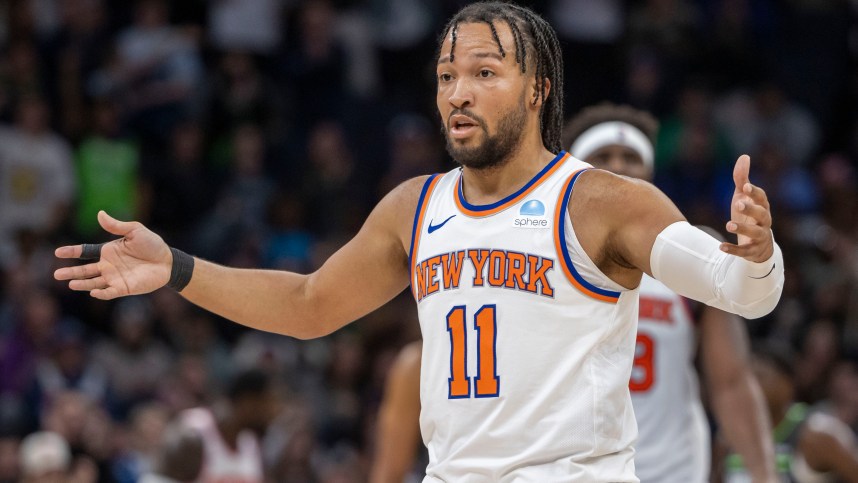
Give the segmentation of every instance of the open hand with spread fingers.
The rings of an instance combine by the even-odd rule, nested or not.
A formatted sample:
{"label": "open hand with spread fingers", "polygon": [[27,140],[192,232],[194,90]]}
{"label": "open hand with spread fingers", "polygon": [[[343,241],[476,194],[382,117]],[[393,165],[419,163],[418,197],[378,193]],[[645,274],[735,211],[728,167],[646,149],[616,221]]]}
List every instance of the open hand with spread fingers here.
{"label": "open hand with spread fingers", "polygon": [[56,249],[55,254],[58,258],[76,258],[84,260],[98,259],[88,264],[57,269],[54,275],[57,280],[68,280],[70,289],[80,291],[88,291],[92,297],[105,300],[151,292],[166,285],[170,279],[173,260],[173,254],[162,238],[138,222],[125,222],[114,219],[102,210],[97,215],[100,224],[107,232],[123,237],[100,245],[91,244],[64,246]]}
{"label": "open hand with spread fingers", "polygon": [[769,203],[765,191],[749,182],[750,159],[749,155],[741,155],[735,165],[733,173],[735,188],[731,203],[731,219],[726,226],[728,231],[737,235],[738,239],[738,244],[722,243],[721,248],[724,252],[741,257],[753,262],[764,262],[772,256],[774,248],[771,229],[772,219]]}

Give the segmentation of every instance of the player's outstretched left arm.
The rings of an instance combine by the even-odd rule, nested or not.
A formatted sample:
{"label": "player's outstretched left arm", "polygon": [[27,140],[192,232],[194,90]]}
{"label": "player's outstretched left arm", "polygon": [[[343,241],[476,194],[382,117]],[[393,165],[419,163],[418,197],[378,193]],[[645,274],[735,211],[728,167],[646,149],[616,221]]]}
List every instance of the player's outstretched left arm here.
{"label": "player's outstretched left arm", "polygon": [[[773,310],[781,295],[784,279],[783,257],[772,236],[772,218],[765,190],[748,182],[750,158],[744,154],[737,160],[734,172],[735,190],[731,207],[731,219],[727,224],[727,229],[738,236],[737,244],[721,243],[698,228],[691,226],[666,196],[649,183],[627,179],[605,173],[595,176],[589,191],[599,193],[601,210],[605,215],[601,220],[609,226],[606,242],[608,257],[614,259],[613,266],[627,268],[626,273],[638,270],[648,273],[681,295],[747,318],[762,317]],[[623,209],[605,210],[605,204],[616,204]]]}
{"label": "player's outstretched left arm", "polygon": [[782,253],[773,238],[770,207],[765,191],[749,182],[750,158],[745,154],[737,159],[733,175],[735,187],[731,208],[731,219],[727,224],[727,229],[738,236],[737,244],[721,243],[698,229],[679,223],[668,226],[656,237],[649,255],[652,275],[679,293],[718,308],[750,318],[762,317],[773,310],[780,298],[784,282],[784,265]]}

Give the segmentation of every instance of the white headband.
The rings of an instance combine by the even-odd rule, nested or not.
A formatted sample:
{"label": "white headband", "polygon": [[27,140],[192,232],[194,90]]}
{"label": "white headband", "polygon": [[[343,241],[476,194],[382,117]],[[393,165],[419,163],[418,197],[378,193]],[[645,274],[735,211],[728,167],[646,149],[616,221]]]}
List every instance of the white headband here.
{"label": "white headband", "polygon": [[575,157],[583,160],[597,150],[610,145],[618,145],[627,147],[637,152],[641,157],[646,167],[652,170],[654,161],[654,150],[653,145],[647,136],[639,129],[627,123],[618,121],[611,121],[598,124],[584,131],[573,143],[569,151]]}

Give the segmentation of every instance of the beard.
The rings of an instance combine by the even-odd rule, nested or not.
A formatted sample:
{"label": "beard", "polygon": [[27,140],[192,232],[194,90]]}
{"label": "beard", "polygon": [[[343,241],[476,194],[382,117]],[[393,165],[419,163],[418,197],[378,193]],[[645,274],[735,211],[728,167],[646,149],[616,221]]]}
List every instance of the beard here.
{"label": "beard", "polygon": [[450,139],[449,128],[449,122],[444,130],[447,152],[461,166],[477,170],[483,170],[500,167],[510,159],[510,155],[519,147],[523,138],[527,113],[523,93],[518,105],[503,114],[498,124],[497,133],[493,135],[489,135],[485,120],[466,109],[456,109],[450,115],[459,114],[466,115],[478,123],[478,127],[483,133],[483,141],[476,146],[469,147],[457,146],[455,141]]}

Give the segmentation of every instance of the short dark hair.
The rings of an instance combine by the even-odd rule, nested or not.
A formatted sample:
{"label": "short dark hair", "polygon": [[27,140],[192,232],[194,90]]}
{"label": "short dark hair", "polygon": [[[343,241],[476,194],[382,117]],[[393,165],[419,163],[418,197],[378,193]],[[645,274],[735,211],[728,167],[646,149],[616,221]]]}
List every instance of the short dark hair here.
{"label": "short dark hair", "polygon": [[646,111],[639,110],[627,105],[618,105],[607,101],[599,104],[585,108],[567,122],[562,132],[562,144],[564,149],[568,149],[578,137],[591,127],[605,122],[618,121],[627,123],[641,130],[649,139],[651,143],[655,144],[659,123],[657,119]]}
{"label": "short dark hair", "polygon": [[[494,1],[473,3],[463,8],[449,20],[439,40],[437,58],[441,56],[441,47],[448,34],[452,33],[450,60],[454,60],[458,26],[462,23],[483,23],[488,24],[501,55],[505,57],[506,53],[500,42],[496,29],[495,21],[505,21],[511,29],[515,44],[515,60],[520,65],[522,74],[527,72],[529,63],[534,66],[534,74],[539,90],[538,94],[543,102],[540,111],[540,127],[543,144],[547,149],[555,153],[563,149],[560,137],[563,120],[563,60],[560,45],[555,31],[544,19],[531,10],[514,4]],[[546,93],[545,80],[550,81],[550,93]],[[529,53],[534,58],[528,59]]]}
{"label": "short dark hair", "polygon": [[236,401],[248,397],[261,396],[271,389],[272,385],[271,377],[265,372],[259,369],[250,369],[237,373],[231,380],[227,388],[226,393],[227,397],[232,401]]}

